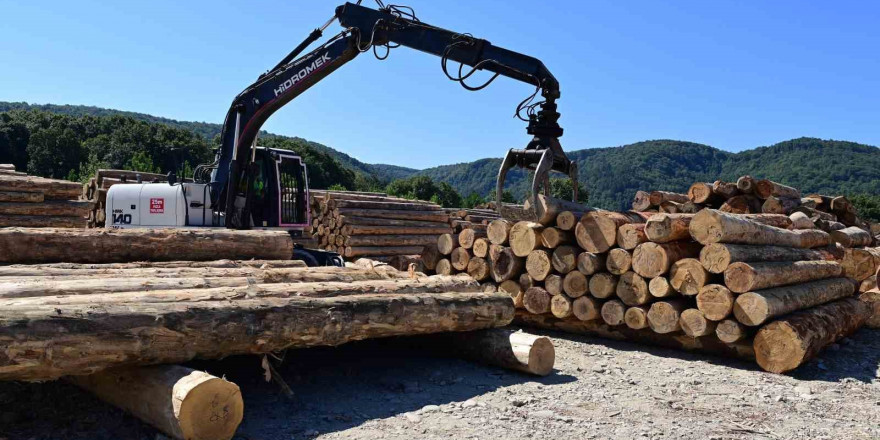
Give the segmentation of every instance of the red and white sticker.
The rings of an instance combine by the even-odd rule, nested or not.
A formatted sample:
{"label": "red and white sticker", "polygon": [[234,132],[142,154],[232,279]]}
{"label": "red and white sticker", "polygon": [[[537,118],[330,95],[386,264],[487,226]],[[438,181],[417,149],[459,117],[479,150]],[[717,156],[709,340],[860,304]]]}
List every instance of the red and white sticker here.
{"label": "red and white sticker", "polygon": [[164,214],[164,198],[150,198],[150,214]]}

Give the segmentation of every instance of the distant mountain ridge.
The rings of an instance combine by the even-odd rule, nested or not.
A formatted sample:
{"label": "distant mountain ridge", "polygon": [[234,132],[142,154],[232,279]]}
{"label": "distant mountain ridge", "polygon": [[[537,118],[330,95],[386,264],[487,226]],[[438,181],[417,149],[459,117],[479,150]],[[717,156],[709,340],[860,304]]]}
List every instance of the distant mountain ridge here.
{"label": "distant mountain ridge", "polygon": [[[759,178],[768,178],[799,188],[803,191],[833,194],[880,194],[880,151],[877,147],[850,142],[809,138],[798,138],[776,144],[735,153],[723,151],[707,145],[675,140],[651,140],[623,146],[569,151],[568,156],[579,163],[579,178],[587,187],[590,194],[590,205],[607,209],[627,209],[636,190],[665,190],[683,192],[695,181],[733,180],[746,173]],[[489,158],[463,163],[439,166],[421,170],[385,164],[367,164],[332,148],[315,142],[294,138],[330,155],[346,168],[374,177],[382,182],[424,174],[437,181],[446,181],[463,195],[474,193],[484,196],[492,194],[501,158]],[[145,114],[85,106],[0,102],[0,112],[17,109],[36,110],[73,115],[122,115],[145,121],[164,124],[193,131],[210,140],[219,133],[221,126],[213,123],[180,121]],[[508,175],[506,187],[518,197],[525,196],[529,184],[526,172],[513,170]]]}

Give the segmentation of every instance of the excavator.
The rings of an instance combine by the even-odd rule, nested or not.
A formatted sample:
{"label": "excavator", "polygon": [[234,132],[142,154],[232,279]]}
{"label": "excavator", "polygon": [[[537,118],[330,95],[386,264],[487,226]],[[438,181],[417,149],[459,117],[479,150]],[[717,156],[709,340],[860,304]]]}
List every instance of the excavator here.
{"label": "excavator", "polygon": [[[338,6],[333,16],[274,66],[236,96],[227,112],[221,132],[221,144],[212,163],[198,166],[191,182],[177,182],[175,176],[169,175],[169,183],[150,183],[113,186],[108,193],[106,217],[115,228],[140,227],[223,227],[239,229],[262,228],[282,228],[297,236],[309,224],[308,167],[293,151],[260,147],[257,143],[261,127],[273,113],[362,53],[372,51],[379,60],[387,58],[391,50],[403,46],[440,57],[441,67],[446,76],[470,91],[481,90],[501,75],[535,86],[534,92],[519,103],[515,116],[528,123],[526,131],[532,138],[523,149],[511,149],[504,158],[498,173],[495,197],[500,207],[506,174],[515,166],[534,172],[531,188],[532,206],[536,206],[538,193],[549,194],[549,172],[554,171],[568,175],[573,184],[572,200],[577,200],[577,165],[566,156],[558,139],[562,136],[556,101],[560,96],[559,83],[540,60],[495,45],[466,33],[453,32],[421,22],[411,7],[385,4],[377,0],[378,9],[363,6],[360,1]],[[304,55],[299,56],[321,37],[327,28],[337,20],[343,30]],[[480,85],[467,84],[467,80],[477,71],[491,72],[489,79]],[[321,251],[301,250],[314,256]]]}

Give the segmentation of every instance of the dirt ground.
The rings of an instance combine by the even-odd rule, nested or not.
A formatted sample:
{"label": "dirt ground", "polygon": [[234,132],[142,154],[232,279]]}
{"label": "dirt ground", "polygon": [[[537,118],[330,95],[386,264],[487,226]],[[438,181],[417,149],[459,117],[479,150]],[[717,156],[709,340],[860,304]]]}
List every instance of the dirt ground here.
{"label": "dirt ground", "polygon": [[[246,413],[236,439],[549,439],[880,439],[880,330],[865,330],[835,346],[791,376],[766,374],[750,363],[567,334],[549,333],[557,347],[557,370],[546,378],[537,378],[454,359],[432,357],[413,350],[399,340],[368,341],[331,349],[314,349],[288,352],[280,371],[296,395],[287,398],[275,384],[263,382],[258,357],[241,357],[196,365],[216,375],[224,375],[242,387]],[[166,439],[154,429],[63,382],[39,384],[0,383],[0,439]]]}

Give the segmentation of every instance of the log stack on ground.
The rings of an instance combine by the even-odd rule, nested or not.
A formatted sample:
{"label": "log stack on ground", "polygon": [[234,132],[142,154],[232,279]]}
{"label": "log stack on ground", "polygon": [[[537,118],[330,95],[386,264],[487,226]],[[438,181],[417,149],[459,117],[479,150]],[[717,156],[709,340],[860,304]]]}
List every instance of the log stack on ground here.
{"label": "log stack on ground", "polygon": [[11,227],[44,227],[67,228],[84,228],[88,226],[90,215],[94,207],[93,203],[80,199],[82,188],[79,183],[33,176],[15,171],[13,165],[1,165],[0,170],[0,228]]}
{"label": "log stack on ground", "polygon": [[105,212],[106,199],[109,188],[115,185],[120,184],[152,183],[167,182],[168,177],[162,174],[143,172],[131,170],[109,169],[98,169],[88,182],[82,184],[81,191],[81,199],[89,201],[92,205],[91,212],[88,217],[88,227],[97,228],[105,227],[106,223]]}

